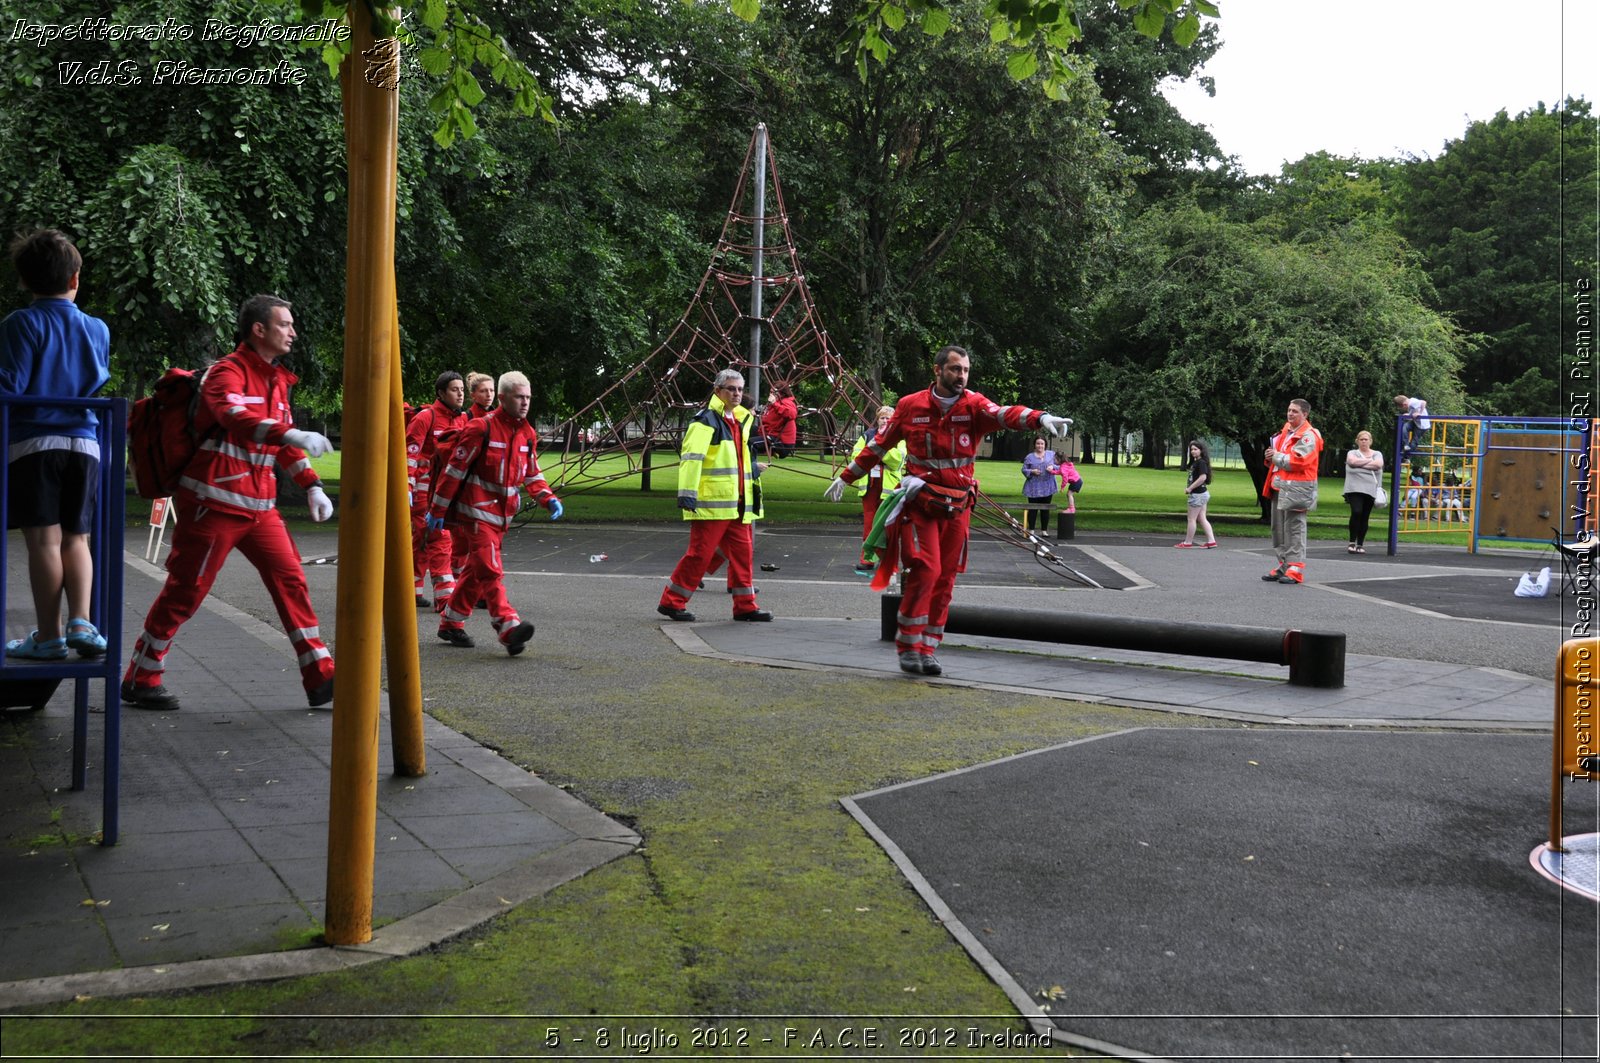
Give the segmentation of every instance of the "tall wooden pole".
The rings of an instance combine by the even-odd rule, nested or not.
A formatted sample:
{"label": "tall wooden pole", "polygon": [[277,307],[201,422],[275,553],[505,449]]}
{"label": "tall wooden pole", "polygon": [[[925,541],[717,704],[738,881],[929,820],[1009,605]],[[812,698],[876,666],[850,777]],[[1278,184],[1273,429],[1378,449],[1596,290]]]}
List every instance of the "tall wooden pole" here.
{"label": "tall wooden pole", "polygon": [[381,635],[371,601],[383,586],[387,497],[394,311],[394,236],[398,107],[398,41],[375,45],[370,12],[362,2],[349,5],[353,52],[343,71],[349,197],[343,435],[345,445],[341,474],[340,567],[336,606],[338,667],[333,719],[325,937],[333,945],[350,945],[370,941],[375,837]]}
{"label": "tall wooden pole", "polygon": [[422,698],[418,641],[417,611],[414,604],[414,576],[408,491],[398,310],[396,305],[391,323],[391,365],[388,410],[388,473],[383,608],[391,730],[395,774],[402,776],[420,776],[426,773],[425,750],[422,729]]}

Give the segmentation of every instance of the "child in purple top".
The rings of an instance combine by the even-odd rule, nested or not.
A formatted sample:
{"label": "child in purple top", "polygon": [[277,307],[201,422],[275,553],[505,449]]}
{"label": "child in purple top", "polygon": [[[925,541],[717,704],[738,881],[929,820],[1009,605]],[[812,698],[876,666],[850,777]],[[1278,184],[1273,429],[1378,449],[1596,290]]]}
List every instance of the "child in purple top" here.
{"label": "child in purple top", "polygon": [[[1056,493],[1059,467],[1055,453],[1047,448],[1047,442],[1043,436],[1035,437],[1032,451],[1023,459],[1022,468],[1024,479],[1024,496],[1030,504],[1048,504]],[[1027,509],[1024,512],[1024,529],[1046,530],[1048,526],[1048,511]]]}

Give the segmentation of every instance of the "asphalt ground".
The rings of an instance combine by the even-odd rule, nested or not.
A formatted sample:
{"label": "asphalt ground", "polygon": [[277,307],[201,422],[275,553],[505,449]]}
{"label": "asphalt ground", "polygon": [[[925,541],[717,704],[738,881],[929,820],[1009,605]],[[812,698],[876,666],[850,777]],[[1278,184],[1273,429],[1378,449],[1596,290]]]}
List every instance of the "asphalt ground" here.
{"label": "asphalt ground", "polygon": [[[720,664],[684,653],[674,637],[701,631],[708,646],[731,635],[770,643],[761,653],[733,652],[735,659],[783,659],[801,620],[876,627],[879,601],[851,571],[857,540],[836,530],[760,528],[756,543],[761,605],[779,615],[772,625],[726,624],[725,597],[715,584],[696,595],[690,606],[704,619],[696,625],[665,625],[653,610],[663,583],[686,541],[682,525],[614,526],[534,522],[506,538],[507,586],[524,616],[539,626],[527,653],[513,661],[494,645],[481,615],[468,624],[481,643],[475,650],[458,650],[433,640],[422,613],[421,646],[427,709],[463,735],[493,748],[539,741],[511,690],[566,709],[573,727],[612,725],[584,714],[593,689],[642,688],[665,673],[712,677]],[[1093,590],[1068,582],[1014,548],[976,538],[956,601],[1102,614],[1346,631],[1352,660],[1381,657],[1395,666],[1394,697],[1403,702],[1417,687],[1406,660],[1484,669],[1548,683],[1557,650],[1578,605],[1555,597],[1528,605],[1505,590],[1521,571],[1552,560],[1537,553],[1469,555],[1445,548],[1406,547],[1399,557],[1346,555],[1342,544],[1313,544],[1305,588],[1266,584],[1257,578],[1272,562],[1262,539],[1226,539],[1216,551],[1170,549],[1177,536],[1085,535],[1061,547],[1070,564],[1126,590]],[[297,536],[304,556],[329,561],[306,568],[325,633],[338,645],[331,599],[337,571],[337,537],[320,530]],[[218,603],[275,629],[276,615],[254,571],[237,559],[228,563],[213,595]],[[848,668],[881,669],[886,682],[903,682],[885,645],[858,638],[839,650],[852,655]],[[1013,784],[989,786],[992,815],[1013,815],[1005,801],[1022,801],[1034,809],[1055,807],[1046,788],[1035,803]],[[173,668],[167,682],[186,698],[204,678],[197,669]],[[1108,660],[1111,668],[1173,668],[1163,654],[1141,660]],[[1298,922],[1262,922],[1260,937],[1293,939]],[[285,649],[279,668],[290,700],[298,692]],[[781,705],[783,685],[800,680],[774,673],[773,700]],[[1170,709],[1183,711],[1185,692],[1182,683],[1172,685]],[[1048,913],[1019,913],[1049,935]],[[1449,588],[1455,617],[1440,607],[1439,589]],[[1108,878],[1103,883],[1114,897],[1127,898],[1126,887]],[[635,780],[639,786],[670,786],[670,780]],[[1542,819],[1522,832],[1535,843]],[[994,864],[1004,868],[1008,854],[992,849]],[[1015,890],[1001,893],[1026,905],[1028,897]],[[547,775],[560,782],[560,765],[549,765]],[[139,616],[148,601],[128,605]],[[204,658],[207,646],[189,648]]]}
{"label": "asphalt ground", "polygon": [[[1336,1058],[1596,1059],[1597,925],[1595,904],[1530,873],[1529,852],[1539,842],[1548,804],[1549,739],[1539,735],[1147,729],[1105,736],[859,797],[852,802],[917,884],[1008,986],[1023,1011],[1043,1015],[1069,1042],[1126,1058],[1219,1059]],[[1569,796],[1569,824],[1596,824],[1595,787],[1574,785]]]}
{"label": "asphalt ground", "polygon": [[[1094,533],[1059,545],[1068,562],[1092,575],[1122,572],[1131,590],[1093,590],[1059,576],[1016,547],[975,536],[955,602],[1115,615],[1346,632],[1348,653],[1506,669],[1542,679],[1551,678],[1559,644],[1579,615],[1577,603],[1567,598],[1517,599],[1510,592],[1518,575],[1554,561],[1554,551],[1486,551],[1472,556],[1457,548],[1403,545],[1399,555],[1347,555],[1342,542],[1312,543],[1304,588],[1263,583],[1257,578],[1275,564],[1265,539],[1225,539],[1217,550],[1174,550],[1174,537]],[[576,661],[660,622],[654,610],[663,584],[687,542],[682,525],[589,525],[536,519],[506,536],[507,589],[521,613],[541,627],[529,652],[548,645],[552,658]],[[760,604],[780,617],[876,618],[878,600],[852,572],[857,542],[837,528],[775,528],[758,525],[755,550]],[[216,591],[226,601],[269,624],[278,623],[269,599],[250,567],[229,563]],[[328,532],[296,533],[304,557],[337,558],[337,539]],[[713,580],[689,607],[706,621],[725,616]],[[330,600],[336,571],[329,565],[310,565],[306,571],[319,601]],[[1450,607],[1460,616],[1437,609],[1437,591],[1462,581]],[[325,634],[333,618],[320,615]]]}

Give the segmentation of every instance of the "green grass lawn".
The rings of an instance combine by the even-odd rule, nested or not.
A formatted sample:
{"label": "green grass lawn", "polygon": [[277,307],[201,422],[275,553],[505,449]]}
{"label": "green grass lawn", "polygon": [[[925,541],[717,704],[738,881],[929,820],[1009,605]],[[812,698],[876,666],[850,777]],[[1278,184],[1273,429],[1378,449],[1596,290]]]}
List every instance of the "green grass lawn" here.
{"label": "green grass lawn", "polygon": [[[544,471],[566,504],[565,520],[588,523],[640,523],[679,521],[675,500],[677,469],[674,455],[661,455],[652,471],[650,491],[641,491],[641,475],[617,455],[582,465],[550,453],[543,458]],[[1088,532],[1183,533],[1185,520],[1184,473],[1180,468],[1154,469],[1099,464],[1078,466],[1085,483],[1077,498],[1077,529]],[[858,526],[859,498],[851,488],[842,503],[829,503],[821,497],[836,469],[816,456],[798,455],[774,462],[761,478],[766,520],[775,524]],[[1208,516],[1220,537],[1262,538],[1269,536],[1248,471],[1237,468],[1216,470]],[[1342,498],[1340,480],[1326,477],[1321,484],[1321,505],[1310,517],[1309,535],[1316,540],[1343,540],[1347,534],[1348,510]],[[988,497],[1020,517],[1021,478],[1017,461],[978,461],[978,481]],[[336,451],[312,462],[331,495],[337,498],[343,456]],[[1466,545],[1463,533],[1406,533],[1406,542]],[[129,525],[145,525],[151,504],[129,492],[127,505]],[[1375,513],[1370,538],[1382,539],[1386,510]],[[291,526],[310,525],[303,512],[284,513]]]}

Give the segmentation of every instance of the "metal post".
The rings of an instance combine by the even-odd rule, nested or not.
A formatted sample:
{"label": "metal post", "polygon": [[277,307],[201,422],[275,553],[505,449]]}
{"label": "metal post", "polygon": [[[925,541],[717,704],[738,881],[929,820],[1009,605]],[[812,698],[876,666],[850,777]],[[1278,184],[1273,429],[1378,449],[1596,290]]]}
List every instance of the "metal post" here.
{"label": "metal post", "polygon": [[903,594],[886,594],[880,595],[880,640],[894,642],[898,633],[898,622],[897,615],[903,600]]}
{"label": "metal post", "polygon": [[124,566],[126,515],[125,476],[128,400],[120,398],[111,401],[109,437],[112,443],[110,453],[101,453],[105,522],[102,526],[104,546],[96,557],[97,613],[94,618],[107,639],[104,685],[104,735],[101,845],[114,846],[120,834],[120,773],[121,729],[120,672],[123,662],[121,637],[125,595]]}
{"label": "metal post", "polygon": [[[951,607],[944,627],[947,634],[970,634],[992,637],[1263,662],[1290,667],[1289,684],[1336,690],[1344,685],[1346,635],[1340,632],[1316,632],[1236,625],[1147,619],[998,607],[965,605]],[[901,603],[898,596],[882,595],[880,638],[891,641],[895,636],[894,615]]]}
{"label": "metal post", "polygon": [[767,130],[763,122],[756,127],[756,142],[754,184],[754,244],[751,286],[751,312],[750,371],[745,401],[746,406],[753,409],[762,398],[760,375],[762,353],[763,269],[766,173],[767,163]]}
{"label": "metal post", "polygon": [[651,489],[654,423],[653,412],[646,409],[644,416],[644,431],[645,435],[641,461],[641,491],[648,493]]}

